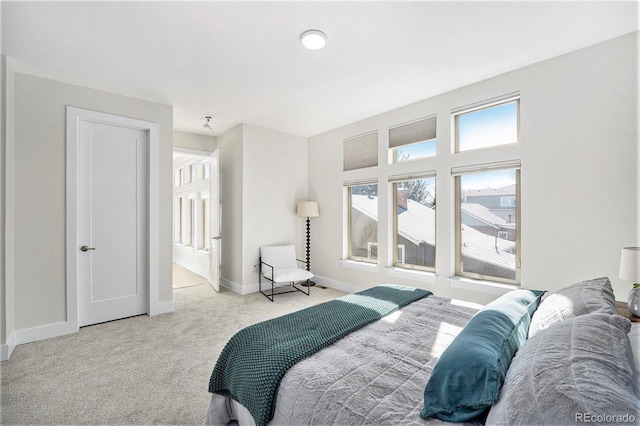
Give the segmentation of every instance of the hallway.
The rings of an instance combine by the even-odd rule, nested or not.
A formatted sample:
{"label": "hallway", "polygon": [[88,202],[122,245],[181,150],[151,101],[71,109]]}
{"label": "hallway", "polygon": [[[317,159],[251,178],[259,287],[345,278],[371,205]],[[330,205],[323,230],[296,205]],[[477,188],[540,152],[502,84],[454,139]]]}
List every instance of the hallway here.
{"label": "hallway", "polygon": [[207,278],[200,275],[194,273],[180,266],[173,262],[172,269],[172,281],[174,289],[187,287],[204,284],[208,284],[209,282]]}

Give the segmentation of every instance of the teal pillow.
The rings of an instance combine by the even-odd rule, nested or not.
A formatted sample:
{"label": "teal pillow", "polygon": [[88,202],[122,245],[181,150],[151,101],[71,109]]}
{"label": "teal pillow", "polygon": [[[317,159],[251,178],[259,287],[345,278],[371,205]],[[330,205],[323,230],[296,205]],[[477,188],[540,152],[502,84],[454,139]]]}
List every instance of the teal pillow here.
{"label": "teal pillow", "polygon": [[460,333],[443,353],[434,368],[424,391],[424,408],[419,415],[424,418],[434,416],[442,420],[452,422],[461,422],[471,420],[486,411],[497,399],[511,360],[519,348],[526,340],[532,315],[538,306],[544,291],[520,289],[507,293],[487,305],[475,314]]}

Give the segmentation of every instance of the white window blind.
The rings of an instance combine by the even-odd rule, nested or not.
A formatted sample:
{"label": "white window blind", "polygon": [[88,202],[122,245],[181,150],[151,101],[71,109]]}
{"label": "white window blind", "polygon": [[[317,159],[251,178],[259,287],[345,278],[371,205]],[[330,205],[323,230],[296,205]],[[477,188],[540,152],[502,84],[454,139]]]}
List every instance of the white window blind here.
{"label": "white window blind", "polygon": [[405,124],[400,125],[389,129],[389,148],[395,148],[406,145],[412,144],[418,142],[430,140],[436,138],[436,118],[434,115],[433,117],[422,119]]}
{"label": "white window blind", "polygon": [[376,178],[368,178],[364,179],[360,179],[351,181],[345,181],[343,184],[344,187],[360,186],[369,185],[377,185],[378,183],[378,179]]}
{"label": "white window blind", "polygon": [[373,132],[350,138],[344,140],[344,171],[364,168],[378,165],[378,131]]}

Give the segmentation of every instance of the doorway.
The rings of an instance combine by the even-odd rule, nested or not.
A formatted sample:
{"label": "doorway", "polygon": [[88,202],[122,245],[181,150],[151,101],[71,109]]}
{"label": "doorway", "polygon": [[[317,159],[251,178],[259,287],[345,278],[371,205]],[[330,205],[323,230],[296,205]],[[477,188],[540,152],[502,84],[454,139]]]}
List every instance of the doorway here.
{"label": "doorway", "polygon": [[172,285],[174,290],[177,289],[189,287],[206,284],[209,284],[209,280],[205,277],[197,274],[179,265],[174,262],[172,265]]}
{"label": "doorway", "polygon": [[218,229],[218,219],[216,214],[219,208],[217,191],[218,179],[218,163],[217,150],[213,155],[175,148],[173,155],[173,175],[174,179],[173,208],[173,289],[206,283],[210,283],[215,289],[219,291],[219,280],[217,270],[219,270],[218,249],[219,244]]}

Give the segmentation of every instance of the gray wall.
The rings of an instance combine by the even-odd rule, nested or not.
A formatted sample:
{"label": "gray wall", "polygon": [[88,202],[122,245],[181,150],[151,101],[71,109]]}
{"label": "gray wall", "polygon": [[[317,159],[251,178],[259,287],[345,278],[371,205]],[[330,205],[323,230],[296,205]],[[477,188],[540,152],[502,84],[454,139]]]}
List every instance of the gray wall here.
{"label": "gray wall", "polygon": [[159,147],[158,182],[161,190],[159,203],[161,207],[159,214],[160,264],[159,302],[172,301],[171,265],[172,187],[172,107],[103,92],[24,74],[15,73],[15,155],[6,159],[15,165],[15,202],[11,208],[15,217],[15,227],[6,230],[15,237],[14,284],[15,331],[18,331],[66,321],[65,225],[66,217],[65,185],[66,181],[66,105],[159,123]]}

